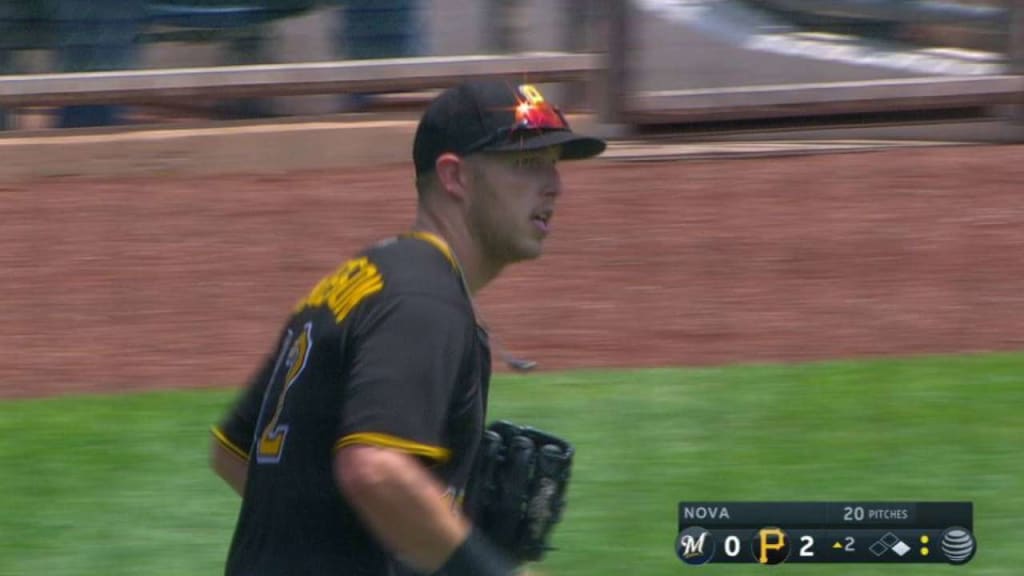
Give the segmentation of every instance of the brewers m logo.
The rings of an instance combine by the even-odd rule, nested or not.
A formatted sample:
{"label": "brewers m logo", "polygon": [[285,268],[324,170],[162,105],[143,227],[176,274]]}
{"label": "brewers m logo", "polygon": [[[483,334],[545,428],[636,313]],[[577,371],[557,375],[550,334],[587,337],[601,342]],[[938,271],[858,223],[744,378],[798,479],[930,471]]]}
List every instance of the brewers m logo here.
{"label": "brewers m logo", "polygon": [[678,557],[687,564],[696,565],[704,564],[712,560],[715,550],[715,542],[711,532],[701,527],[693,526],[687,528],[680,533],[676,542],[676,549]]}

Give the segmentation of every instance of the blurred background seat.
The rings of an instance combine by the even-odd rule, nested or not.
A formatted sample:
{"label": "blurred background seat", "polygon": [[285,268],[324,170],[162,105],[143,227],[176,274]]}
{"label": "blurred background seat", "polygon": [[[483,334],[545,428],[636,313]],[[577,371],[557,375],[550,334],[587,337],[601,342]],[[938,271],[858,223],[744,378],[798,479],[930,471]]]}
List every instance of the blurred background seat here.
{"label": "blurred background seat", "polygon": [[[17,65],[16,53],[32,50],[49,51],[52,55],[50,69],[57,72],[85,72],[132,69],[139,65],[142,45],[155,42],[217,42],[225,45],[223,64],[254,64],[273,61],[266,48],[267,25],[273,21],[297,15],[316,6],[315,0],[0,0],[0,75],[24,72]],[[107,126],[121,122],[124,112],[121,107],[110,105],[78,105],[59,108],[55,124],[59,127]],[[225,103],[218,107],[220,114],[232,117],[250,117],[268,114],[267,106],[259,101],[248,100]],[[10,127],[9,115],[0,109],[0,130]]]}
{"label": "blurred background seat", "polygon": [[[2,0],[0,4],[0,75],[19,73],[15,56],[19,52],[29,50],[51,50],[55,43],[54,26],[56,18],[53,2],[26,0]],[[10,124],[9,115],[0,107],[0,130],[8,128]]]}
{"label": "blurred background seat", "polygon": [[159,0],[146,3],[146,24],[151,25],[158,25],[182,28],[205,29],[235,29],[258,25],[299,14],[313,7],[317,3],[312,0],[268,0],[253,2],[222,0]]}
{"label": "blurred background seat", "polygon": [[[428,53],[421,22],[421,12],[424,8],[419,0],[333,0],[340,9],[336,12],[337,22],[334,49],[336,58],[357,60],[362,59],[414,57]],[[374,94],[357,93],[342,95],[339,103],[340,111],[354,112],[365,111],[374,105]]]}
{"label": "blurred background seat", "polygon": [[[297,16],[317,6],[316,0],[157,0],[146,2],[145,28],[140,41],[148,43],[169,41],[188,42],[217,42],[224,46],[222,65],[245,65],[269,63],[275,58],[268,46],[269,25],[278,20]],[[255,118],[273,115],[271,103],[264,99],[237,99],[216,103],[214,114],[223,119]]]}

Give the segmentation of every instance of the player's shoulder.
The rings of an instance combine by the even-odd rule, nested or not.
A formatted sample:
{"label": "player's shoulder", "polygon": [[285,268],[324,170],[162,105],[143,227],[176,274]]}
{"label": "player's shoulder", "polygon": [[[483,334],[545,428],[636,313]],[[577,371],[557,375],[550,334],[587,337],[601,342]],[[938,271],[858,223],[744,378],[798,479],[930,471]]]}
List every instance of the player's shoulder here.
{"label": "player's shoulder", "polygon": [[401,235],[383,240],[357,254],[319,281],[309,294],[299,302],[296,312],[313,308],[328,308],[339,325],[359,305],[365,301],[387,301],[412,298],[429,300],[446,304],[455,309],[462,309],[471,314],[455,261],[446,246],[433,240],[428,236]]}

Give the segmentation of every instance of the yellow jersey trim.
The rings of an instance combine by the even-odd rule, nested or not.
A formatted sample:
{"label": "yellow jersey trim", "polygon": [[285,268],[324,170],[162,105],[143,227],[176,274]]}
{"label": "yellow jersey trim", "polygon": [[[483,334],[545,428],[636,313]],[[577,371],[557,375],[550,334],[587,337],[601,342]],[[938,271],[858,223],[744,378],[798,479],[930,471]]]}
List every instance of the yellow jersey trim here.
{"label": "yellow jersey trim", "polygon": [[220,443],[224,447],[230,452],[244,461],[248,461],[249,457],[248,453],[237,446],[216,426],[211,426],[211,432],[213,435]]}
{"label": "yellow jersey trim", "polygon": [[459,266],[447,242],[437,235],[430,232],[422,231],[411,231],[408,236],[422,240],[432,245],[442,252],[446,258],[455,269],[459,271]]}
{"label": "yellow jersey trim", "polygon": [[440,462],[447,462],[451,457],[451,451],[442,447],[432,446],[381,433],[355,433],[344,437],[337,441],[334,447],[335,451],[350,445],[371,445],[398,450],[412,455],[427,457]]}

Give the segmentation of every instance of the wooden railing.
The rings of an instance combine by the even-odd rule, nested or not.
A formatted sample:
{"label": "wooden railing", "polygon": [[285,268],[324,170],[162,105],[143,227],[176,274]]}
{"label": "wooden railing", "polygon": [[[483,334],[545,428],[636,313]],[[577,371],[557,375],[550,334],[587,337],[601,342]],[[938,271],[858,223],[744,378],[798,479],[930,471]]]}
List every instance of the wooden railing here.
{"label": "wooden railing", "polygon": [[53,106],[88,104],[140,104],[195,97],[222,98],[238,98],[385,91],[414,91],[445,87],[464,79],[487,76],[506,76],[538,83],[582,80],[603,67],[603,57],[597,54],[533,53],[533,54],[430,57],[286,64],[208,67],[200,68],[19,75],[0,77],[0,107]]}
{"label": "wooden railing", "polygon": [[89,104],[150,103],[191,98],[247,98],[338,93],[418,91],[445,87],[471,77],[502,76],[533,81],[586,83],[601,123],[627,125],[888,111],[1011,104],[1021,111],[1024,105],[1024,0],[1014,0],[1010,24],[1009,70],[1007,75],[898,79],[654,92],[630,91],[630,62],[627,56],[638,31],[633,29],[630,3],[613,0],[595,0],[603,3],[599,52],[555,52],[368,60],[197,68],[0,76],[0,108]]}

